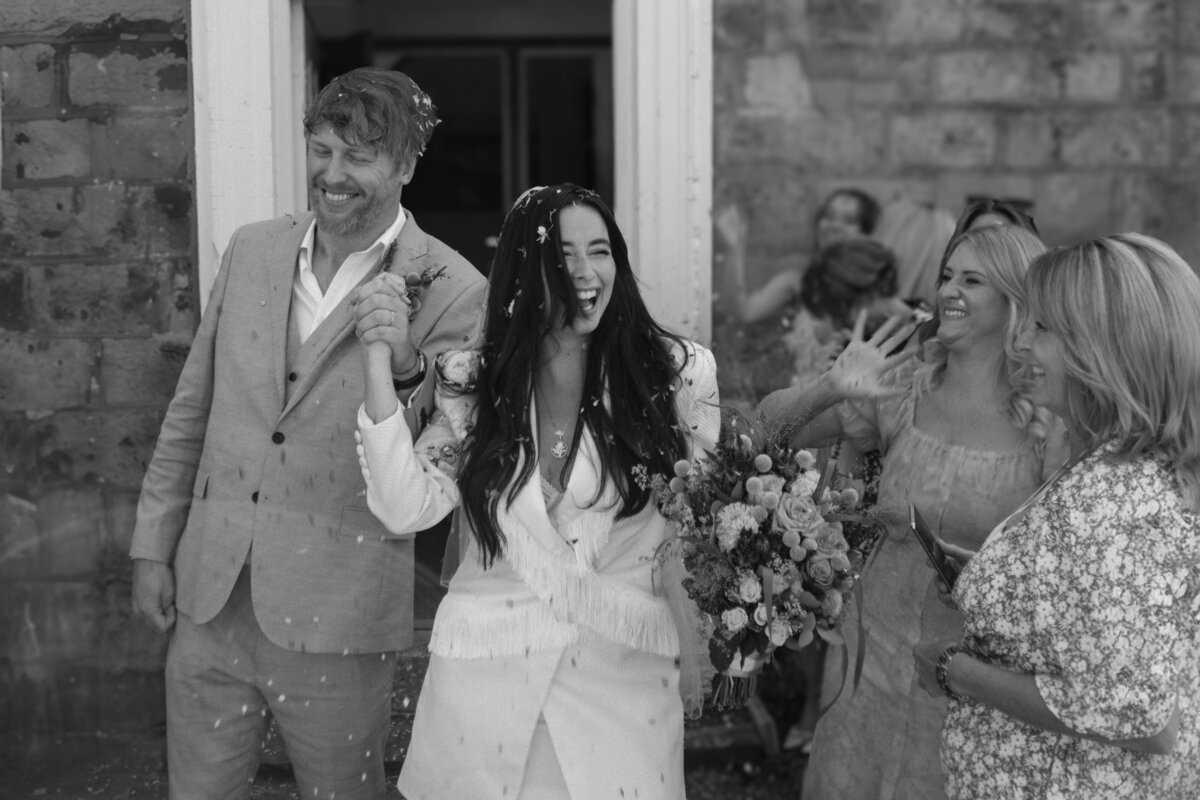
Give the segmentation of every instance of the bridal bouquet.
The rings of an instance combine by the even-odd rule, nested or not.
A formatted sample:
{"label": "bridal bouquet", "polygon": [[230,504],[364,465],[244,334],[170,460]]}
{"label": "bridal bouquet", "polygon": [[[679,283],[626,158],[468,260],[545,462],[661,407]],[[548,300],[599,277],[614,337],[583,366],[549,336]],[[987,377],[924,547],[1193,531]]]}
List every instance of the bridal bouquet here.
{"label": "bridal bouquet", "polygon": [[677,533],[666,545],[679,548],[688,577],[683,580],[684,589],[710,621],[709,652],[716,671],[711,705],[724,709],[742,706],[753,692],[757,674],[777,647],[804,648],[817,637],[841,641],[835,630],[847,598],[855,586],[865,554],[849,545],[843,531],[843,521],[863,518],[853,513],[859,499],[855,489],[837,490],[829,485],[835,458],[820,466],[815,453],[790,447],[785,429],[763,433],[742,416],[728,409],[723,414],[720,438],[714,451],[696,460],[676,462],[673,476],[648,477],[660,511],[673,523]]}

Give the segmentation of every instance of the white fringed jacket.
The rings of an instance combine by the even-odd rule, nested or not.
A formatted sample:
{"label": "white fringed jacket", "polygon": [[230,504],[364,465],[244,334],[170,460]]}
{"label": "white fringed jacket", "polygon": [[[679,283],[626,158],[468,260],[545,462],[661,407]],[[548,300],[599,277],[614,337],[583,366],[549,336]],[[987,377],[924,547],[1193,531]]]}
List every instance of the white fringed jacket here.
{"label": "white fringed jacket", "polygon": [[[467,535],[462,559],[436,614],[430,652],[448,658],[499,658],[564,647],[578,641],[584,628],[631,648],[672,658],[679,655],[680,645],[675,622],[654,569],[656,549],[669,535],[666,521],[650,503],[637,515],[616,521],[619,497],[611,483],[600,501],[592,503],[599,486],[598,453],[590,432],[585,429],[559,512],[557,529],[547,511],[540,482],[532,478],[518,493],[511,506],[501,503],[497,521],[505,539],[502,556],[484,570],[475,538]],[[401,412],[374,425],[360,408],[359,417],[360,456],[370,509],[393,532],[424,530],[437,522],[461,503],[452,468],[458,463],[448,455],[463,437],[474,398],[450,396],[439,390],[435,415],[414,446]],[[720,423],[715,363],[711,351],[690,342],[676,397],[679,420],[689,431],[693,454],[714,447]]]}
{"label": "white fringed jacket", "polygon": [[[462,557],[435,618],[430,648],[433,654],[418,703],[411,743],[399,781],[401,792],[412,800],[454,798],[513,798],[529,778],[545,772],[531,761],[536,729],[543,721],[572,800],[602,800],[622,796],[656,800],[680,800],[683,796],[683,713],[697,710],[703,693],[697,654],[704,651],[694,607],[683,596],[678,558],[665,560],[666,570],[656,570],[656,551],[671,532],[652,502],[633,517],[615,521],[619,496],[611,486],[597,502],[599,457],[592,436],[585,430],[564,494],[551,515],[538,476],[528,480],[508,507],[502,500],[497,522],[505,538],[501,557],[485,570],[474,537],[464,531],[459,546]],[[393,531],[425,529],[458,506],[461,498],[454,480],[455,450],[474,420],[474,395],[457,395],[442,384],[436,393],[437,412],[414,446],[401,413],[375,425],[360,411],[361,458],[370,509]],[[699,345],[689,345],[676,394],[678,420],[688,428],[693,454],[714,447],[720,420],[713,356]]]}

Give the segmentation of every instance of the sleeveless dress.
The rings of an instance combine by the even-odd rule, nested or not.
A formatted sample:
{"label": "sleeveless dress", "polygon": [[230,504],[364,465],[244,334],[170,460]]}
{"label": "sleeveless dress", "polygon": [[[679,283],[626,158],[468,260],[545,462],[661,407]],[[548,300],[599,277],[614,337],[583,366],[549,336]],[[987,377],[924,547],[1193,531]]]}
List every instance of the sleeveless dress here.
{"label": "sleeveless dress", "polygon": [[[936,800],[945,796],[939,757],[942,722],[946,709],[945,698],[933,698],[918,686],[912,651],[919,642],[960,637],[962,618],[938,599],[931,566],[908,525],[907,503],[913,502],[940,538],[976,551],[992,529],[1037,489],[1043,477],[1043,446],[1031,434],[1019,448],[1006,452],[979,451],[945,443],[915,427],[916,391],[913,382],[916,367],[906,364],[898,379],[909,387],[907,393],[875,402],[845,403],[839,408],[846,436],[864,450],[879,448],[884,455],[877,507],[889,531],[864,579],[863,625],[867,632],[866,657],[857,691],[847,678],[844,690],[818,723],[803,786],[802,800]],[[843,649],[831,647],[825,675],[836,691],[845,666]],[[843,628],[850,654],[854,652],[860,635],[856,609],[849,608]]]}

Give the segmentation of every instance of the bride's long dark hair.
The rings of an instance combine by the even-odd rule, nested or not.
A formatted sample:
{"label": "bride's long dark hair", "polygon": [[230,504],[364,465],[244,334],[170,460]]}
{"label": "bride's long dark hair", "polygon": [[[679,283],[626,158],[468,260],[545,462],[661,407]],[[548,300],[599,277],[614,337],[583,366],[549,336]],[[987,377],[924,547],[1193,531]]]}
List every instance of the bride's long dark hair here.
{"label": "bride's long dark hair", "polygon": [[487,566],[502,552],[504,537],[496,521],[500,502],[510,503],[535,472],[537,460],[530,420],[530,404],[542,341],[557,319],[570,325],[579,313],[573,282],[563,258],[558,215],[563,207],[586,205],[599,213],[606,226],[616,270],[611,299],[587,346],[582,405],[572,444],[577,448],[585,424],[600,454],[601,492],[611,480],[621,496],[620,519],[640,512],[649,500],[649,489],[633,479],[633,468],[643,464],[650,474],[669,474],[674,462],[687,454],[687,442],[674,403],[680,367],[688,351],[680,340],[654,321],[643,301],[629,259],[627,247],[611,211],[596,193],[571,184],[531,189],[519,198],[504,220],[490,274],[482,349],[484,361],[478,387],[478,411],[473,435],[466,446],[458,478],[464,508]]}

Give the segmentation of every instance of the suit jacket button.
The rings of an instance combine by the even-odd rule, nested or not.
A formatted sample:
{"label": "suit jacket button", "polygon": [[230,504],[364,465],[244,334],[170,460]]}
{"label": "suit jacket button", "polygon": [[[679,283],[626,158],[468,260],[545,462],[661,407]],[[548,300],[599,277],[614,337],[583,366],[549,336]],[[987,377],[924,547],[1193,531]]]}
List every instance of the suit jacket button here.
{"label": "suit jacket button", "polygon": [[252,502],[257,503],[259,499],[259,493],[260,492],[256,491],[252,493],[251,498]]}
{"label": "suit jacket button", "polygon": [[288,380],[292,382],[296,381],[298,377],[297,373],[293,371],[288,374]]}
{"label": "suit jacket button", "polygon": [[276,431],[272,436],[272,441],[277,444],[280,444],[284,442],[285,438],[284,433]]}

